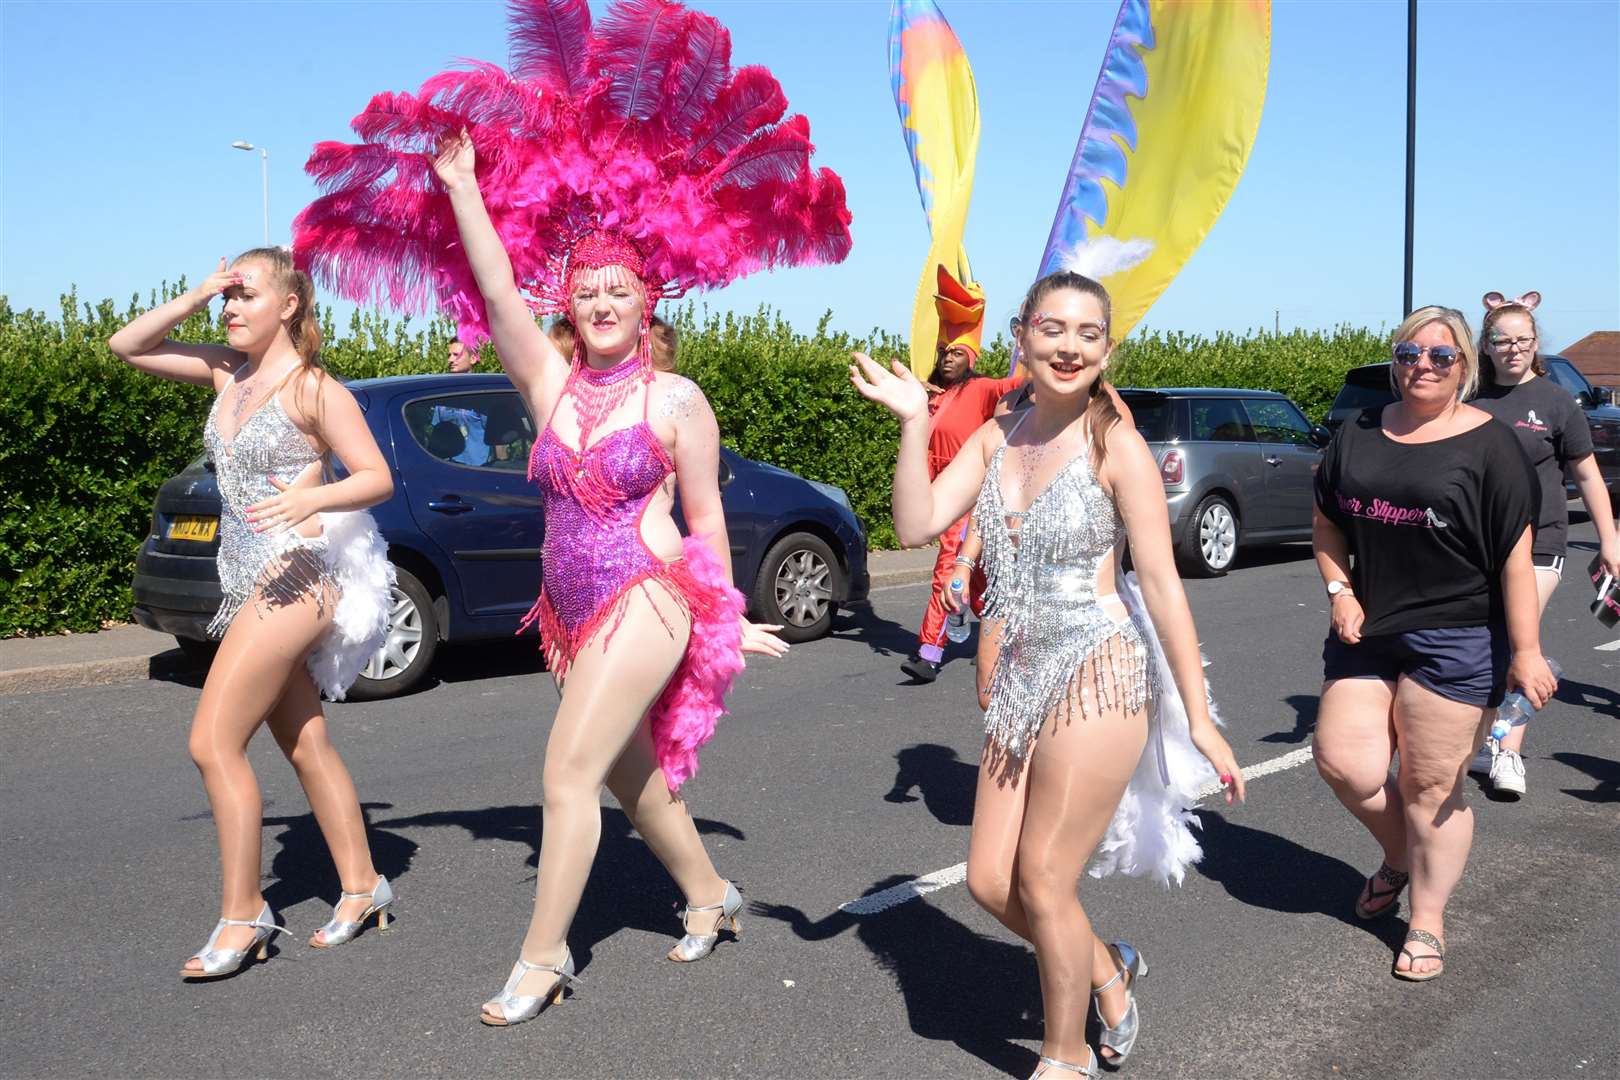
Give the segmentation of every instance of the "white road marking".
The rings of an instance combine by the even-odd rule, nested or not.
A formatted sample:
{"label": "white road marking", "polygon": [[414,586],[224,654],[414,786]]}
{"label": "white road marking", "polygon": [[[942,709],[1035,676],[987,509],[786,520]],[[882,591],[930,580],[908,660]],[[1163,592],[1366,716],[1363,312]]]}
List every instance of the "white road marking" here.
{"label": "white road marking", "polygon": [[[857,916],[872,915],[966,881],[967,863],[962,862],[839,905],[839,910]],[[1244,768],[1243,775],[1247,782],[1296,767],[1312,759],[1312,746],[1306,746],[1281,756]],[[1201,799],[1216,795],[1223,789],[1218,782],[1207,786],[1198,793]]]}
{"label": "white road marking", "polygon": [[1594,646],[1595,651],[1620,651],[1620,639],[1603,644]]}

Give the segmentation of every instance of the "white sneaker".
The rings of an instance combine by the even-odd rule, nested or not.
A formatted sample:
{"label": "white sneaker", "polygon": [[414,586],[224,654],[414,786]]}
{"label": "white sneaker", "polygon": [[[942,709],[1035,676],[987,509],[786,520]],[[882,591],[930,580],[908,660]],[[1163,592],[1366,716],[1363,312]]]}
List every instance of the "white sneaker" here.
{"label": "white sneaker", "polygon": [[1488,775],[1492,774],[1497,751],[1497,741],[1488,736],[1483,746],[1476,754],[1469,765],[1468,773],[1478,775]]}
{"label": "white sneaker", "polygon": [[1497,753],[1490,769],[1490,779],[1496,792],[1517,797],[1525,794],[1526,789],[1525,771],[1521,755],[1517,752],[1509,749],[1501,749]]}

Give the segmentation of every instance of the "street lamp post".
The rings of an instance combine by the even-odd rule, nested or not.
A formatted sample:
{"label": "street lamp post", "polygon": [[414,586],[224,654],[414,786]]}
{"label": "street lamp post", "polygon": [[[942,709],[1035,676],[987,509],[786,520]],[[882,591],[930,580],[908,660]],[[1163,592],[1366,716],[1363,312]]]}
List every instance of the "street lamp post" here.
{"label": "street lamp post", "polygon": [[258,147],[251,143],[243,140],[237,140],[230,145],[234,148],[246,151],[258,150],[261,156],[261,164],[263,203],[263,227],[264,245],[269,246],[268,191],[268,167],[267,163],[268,153],[266,148]]}

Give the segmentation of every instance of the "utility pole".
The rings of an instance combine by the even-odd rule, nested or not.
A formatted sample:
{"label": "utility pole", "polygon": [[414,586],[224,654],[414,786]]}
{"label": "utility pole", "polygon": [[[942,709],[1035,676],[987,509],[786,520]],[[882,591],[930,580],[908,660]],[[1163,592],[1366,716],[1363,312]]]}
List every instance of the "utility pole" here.
{"label": "utility pole", "polygon": [[1403,317],[1413,311],[1413,277],[1416,103],[1415,99],[1417,68],[1416,64],[1417,46],[1417,0],[1407,0],[1407,63],[1406,164]]}

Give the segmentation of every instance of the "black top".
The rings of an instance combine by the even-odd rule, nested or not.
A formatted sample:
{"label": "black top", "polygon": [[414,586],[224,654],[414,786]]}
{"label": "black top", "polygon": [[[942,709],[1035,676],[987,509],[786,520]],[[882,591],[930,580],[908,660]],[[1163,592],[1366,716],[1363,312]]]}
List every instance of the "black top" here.
{"label": "black top", "polygon": [[1316,500],[1323,513],[1346,535],[1353,560],[1352,584],[1365,613],[1363,635],[1391,634],[1413,630],[1487,625],[1502,618],[1501,569],[1532,518],[1537,496],[1534,475],[1512,434],[1501,424],[1488,422],[1466,432],[1426,444],[1402,444],[1388,437],[1380,426],[1382,407],[1366,410],[1341,426],[1327,449],[1317,474]]}
{"label": "black top", "polygon": [[1564,474],[1565,465],[1594,453],[1588,420],[1569,392],[1549,377],[1536,377],[1514,386],[1483,386],[1473,404],[1512,429],[1536,473],[1540,486],[1539,510],[1535,518],[1534,554],[1564,556],[1567,544],[1568,516]]}

